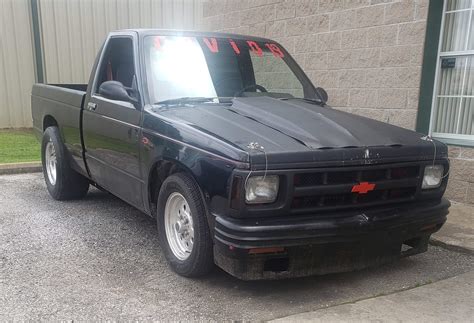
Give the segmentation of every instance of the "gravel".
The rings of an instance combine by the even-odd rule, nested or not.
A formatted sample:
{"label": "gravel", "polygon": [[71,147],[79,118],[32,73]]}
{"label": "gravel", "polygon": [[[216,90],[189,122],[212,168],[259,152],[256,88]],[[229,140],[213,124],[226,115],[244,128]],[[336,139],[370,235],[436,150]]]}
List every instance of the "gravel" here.
{"label": "gravel", "polygon": [[267,320],[410,288],[447,278],[472,270],[474,266],[472,256],[431,246],[427,253],[398,261],[392,264],[356,272],[278,281],[242,282],[216,268],[208,277],[193,280],[180,277],[170,270],[159,247],[155,221],[144,214],[109,194],[93,189],[84,200],[59,203],[48,196],[41,173],[29,174],[0,176],[0,320],[97,320],[109,319],[132,320],[143,319],[170,320]]}

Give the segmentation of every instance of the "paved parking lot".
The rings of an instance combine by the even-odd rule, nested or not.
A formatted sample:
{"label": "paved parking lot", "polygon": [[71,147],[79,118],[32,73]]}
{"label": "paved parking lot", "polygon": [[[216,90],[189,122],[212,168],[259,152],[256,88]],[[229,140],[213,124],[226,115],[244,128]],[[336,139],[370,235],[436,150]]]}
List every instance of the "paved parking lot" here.
{"label": "paved parking lot", "polygon": [[195,280],[185,279],[174,274],[167,266],[159,246],[154,220],[110,195],[93,189],[84,200],[71,202],[58,202],[51,199],[47,193],[41,174],[0,175],[0,320],[38,319],[114,319],[131,320],[135,319],[184,320],[194,319],[209,320],[265,320],[402,290],[454,276],[473,269],[473,257],[433,246],[427,253],[378,268],[351,273],[278,281],[242,282],[217,269],[206,278]]}

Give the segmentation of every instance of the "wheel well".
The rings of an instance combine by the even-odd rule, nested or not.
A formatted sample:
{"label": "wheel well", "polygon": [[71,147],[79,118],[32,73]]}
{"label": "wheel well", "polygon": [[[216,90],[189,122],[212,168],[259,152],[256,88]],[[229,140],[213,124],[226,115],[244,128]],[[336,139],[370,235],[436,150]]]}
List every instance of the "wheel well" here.
{"label": "wheel well", "polygon": [[183,166],[176,162],[163,160],[157,162],[153,165],[152,170],[150,173],[148,185],[148,198],[151,212],[154,216],[156,214],[157,202],[158,195],[161,188],[162,184],[166,178],[173,174],[183,172],[188,173],[187,169]]}
{"label": "wheel well", "polygon": [[43,122],[43,131],[45,131],[48,127],[55,126],[57,127],[58,125],[57,121],[52,116],[48,115],[44,117]]}

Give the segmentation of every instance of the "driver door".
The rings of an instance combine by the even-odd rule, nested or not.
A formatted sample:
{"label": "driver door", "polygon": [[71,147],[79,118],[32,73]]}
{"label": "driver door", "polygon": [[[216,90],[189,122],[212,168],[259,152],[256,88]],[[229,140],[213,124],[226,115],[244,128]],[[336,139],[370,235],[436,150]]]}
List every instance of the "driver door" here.
{"label": "driver door", "polygon": [[96,71],[95,79],[91,91],[91,96],[86,98],[83,120],[83,132],[87,163],[92,179],[101,186],[122,199],[137,207],[142,208],[141,186],[142,178],[140,168],[139,147],[141,112],[141,107],[137,104],[105,98],[99,94],[100,85],[104,82],[113,80],[121,82],[127,89],[135,88],[134,94],[140,96],[137,88],[136,60],[136,39],[134,34],[126,35],[112,35],[106,43]]}

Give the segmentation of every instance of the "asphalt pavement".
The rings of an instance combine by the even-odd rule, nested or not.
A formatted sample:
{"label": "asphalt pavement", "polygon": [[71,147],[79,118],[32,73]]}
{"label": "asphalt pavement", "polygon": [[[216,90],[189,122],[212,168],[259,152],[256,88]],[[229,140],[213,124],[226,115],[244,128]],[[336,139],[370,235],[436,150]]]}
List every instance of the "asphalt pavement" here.
{"label": "asphalt pavement", "polygon": [[180,277],[169,269],[159,246],[155,221],[144,214],[109,194],[93,189],[83,201],[57,202],[49,198],[41,173],[29,174],[0,176],[0,321],[11,320],[97,320],[109,319],[132,320],[140,319],[169,320],[268,320],[369,298],[379,295],[386,295],[456,276],[474,270],[473,255],[431,246],[427,253],[401,260],[385,266],[349,273],[276,281],[242,282],[216,268],[208,277],[193,280]]}

